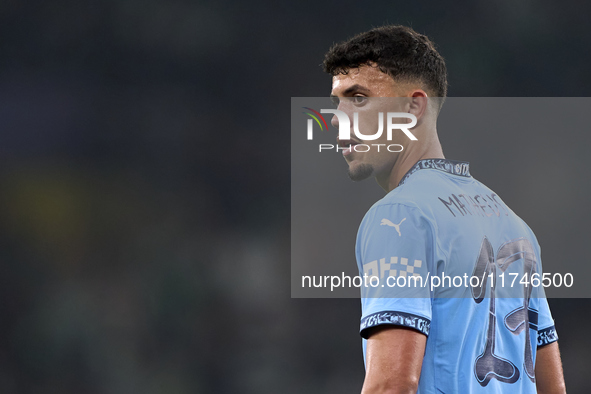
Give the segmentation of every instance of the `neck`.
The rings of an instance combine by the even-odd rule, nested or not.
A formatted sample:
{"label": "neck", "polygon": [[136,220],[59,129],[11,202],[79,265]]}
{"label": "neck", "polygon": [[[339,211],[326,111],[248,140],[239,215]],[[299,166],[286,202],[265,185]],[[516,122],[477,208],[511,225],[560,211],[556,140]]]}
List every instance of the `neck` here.
{"label": "neck", "polygon": [[423,138],[418,137],[422,142],[418,147],[411,143],[401,152],[393,166],[391,171],[383,177],[376,177],[377,183],[387,192],[389,192],[397,187],[404,176],[418,161],[425,159],[445,159],[436,131],[433,133],[429,133],[430,137],[423,136]]}

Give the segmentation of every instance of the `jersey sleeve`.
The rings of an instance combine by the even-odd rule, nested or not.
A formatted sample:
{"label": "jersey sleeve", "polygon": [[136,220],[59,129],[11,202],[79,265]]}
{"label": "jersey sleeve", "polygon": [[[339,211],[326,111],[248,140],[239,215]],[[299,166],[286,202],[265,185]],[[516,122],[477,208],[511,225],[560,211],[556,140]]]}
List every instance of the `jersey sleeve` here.
{"label": "jersey sleeve", "polygon": [[386,204],[373,206],[363,220],[358,233],[356,248],[356,254],[359,272],[364,281],[361,288],[362,314],[360,329],[361,336],[367,339],[368,329],[381,325],[396,325],[412,328],[428,336],[432,314],[429,278],[433,271],[433,251],[436,241],[433,237],[431,227],[418,208],[397,204]]}
{"label": "jersey sleeve", "polygon": [[552,318],[546,297],[540,300],[538,321],[537,344],[538,348],[549,344],[554,342],[558,340],[557,332],[555,328],[554,321]]}
{"label": "jersey sleeve", "polygon": [[[536,293],[537,299],[535,300],[538,304],[537,338],[537,348],[541,347],[557,341],[558,340],[558,336],[545,293],[544,288],[539,286]],[[538,268],[541,276],[543,273],[541,254],[541,248],[536,237],[532,230],[528,226],[528,228],[535,243],[535,251],[537,260],[539,265]]]}

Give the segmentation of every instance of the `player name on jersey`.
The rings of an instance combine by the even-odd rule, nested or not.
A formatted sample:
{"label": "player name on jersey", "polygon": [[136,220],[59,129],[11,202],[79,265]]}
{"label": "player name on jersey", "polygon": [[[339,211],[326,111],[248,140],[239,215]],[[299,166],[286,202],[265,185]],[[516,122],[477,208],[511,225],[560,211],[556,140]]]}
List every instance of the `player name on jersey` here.
{"label": "player name on jersey", "polygon": [[498,196],[493,193],[489,195],[479,195],[471,196],[463,194],[452,194],[445,198],[437,197],[445,206],[454,217],[458,216],[475,215],[486,217],[490,217],[495,216],[499,217],[502,215],[508,216],[509,214],[508,209],[501,202],[497,200]]}

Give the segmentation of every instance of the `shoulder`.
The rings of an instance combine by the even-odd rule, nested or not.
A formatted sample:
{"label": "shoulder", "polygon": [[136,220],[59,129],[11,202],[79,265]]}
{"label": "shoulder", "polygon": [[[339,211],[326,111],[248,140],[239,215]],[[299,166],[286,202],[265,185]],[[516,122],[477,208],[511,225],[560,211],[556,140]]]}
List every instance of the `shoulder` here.
{"label": "shoulder", "polygon": [[377,244],[380,250],[386,244],[401,247],[411,242],[416,244],[424,240],[433,238],[434,219],[424,203],[420,198],[413,198],[405,184],[405,188],[397,188],[373,205],[366,213],[360,225],[357,240],[358,246],[370,247],[374,248]]}
{"label": "shoulder", "polygon": [[412,199],[395,189],[383,198],[372,205],[365,215],[361,224],[361,228],[372,224],[387,225],[391,223],[398,223],[398,221],[403,219],[407,220],[420,218],[426,216],[421,208],[421,202]]}
{"label": "shoulder", "polygon": [[394,209],[406,211],[410,214],[430,217],[434,201],[432,197],[435,194],[443,194],[446,189],[450,187],[450,182],[445,175],[435,171],[420,171],[415,174],[407,181],[391,191],[385,196],[374,204],[368,211],[366,215],[371,215],[373,212]]}

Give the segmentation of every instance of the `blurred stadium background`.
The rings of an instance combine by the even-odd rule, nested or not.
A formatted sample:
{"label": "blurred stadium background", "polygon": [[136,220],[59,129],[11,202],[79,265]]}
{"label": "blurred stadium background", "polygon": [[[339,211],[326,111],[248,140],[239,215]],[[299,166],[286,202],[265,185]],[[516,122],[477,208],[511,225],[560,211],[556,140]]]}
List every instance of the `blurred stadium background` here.
{"label": "blurred stadium background", "polygon": [[[318,66],[330,44],[383,23],[404,23],[433,38],[449,65],[450,96],[589,96],[591,30],[587,28],[591,2],[514,1],[340,2],[334,7],[318,2],[272,2],[130,0],[82,2],[67,0],[48,2],[7,0],[0,4],[0,247],[2,262],[0,293],[0,392],[11,393],[354,393],[360,390],[364,373],[358,333],[359,300],[290,299],[290,212],[289,109],[291,96],[326,96],[331,82]],[[591,344],[586,335],[591,300],[550,300],[561,338],[567,385],[571,393],[586,393]],[[573,220],[558,229],[567,248],[589,264],[582,247],[589,233],[589,178],[564,180],[556,198],[573,195]],[[496,190],[535,230],[544,249],[544,213],[521,186],[501,191],[503,174],[492,171],[479,178]],[[570,157],[569,166],[585,166],[587,144]],[[552,136],[539,136],[548,143],[542,152],[530,150],[523,155],[552,155]],[[539,175],[532,166],[532,180],[551,183],[559,174]],[[476,148],[468,143],[465,147],[453,147],[454,152]]]}

